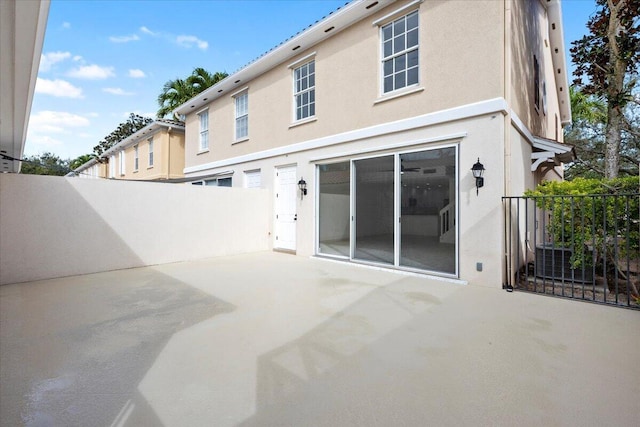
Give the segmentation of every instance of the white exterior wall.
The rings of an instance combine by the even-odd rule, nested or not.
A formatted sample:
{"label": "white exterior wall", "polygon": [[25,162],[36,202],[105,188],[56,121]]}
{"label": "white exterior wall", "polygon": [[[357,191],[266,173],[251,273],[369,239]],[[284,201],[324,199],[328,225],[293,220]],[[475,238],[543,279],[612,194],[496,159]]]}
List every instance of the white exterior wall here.
{"label": "white exterior wall", "polygon": [[[308,195],[301,199],[298,192],[297,205],[296,254],[306,256],[316,255],[317,226],[318,185],[316,181],[316,165],[372,156],[384,153],[415,151],[446,146],[457,145],[459,150],[458,165],[458,225],[459,278],[463,281],[479,285],[498,287],[503,283],[502,249],[503,241],[502,202],[504,177],[504,116],[506,112],[504,100],[498,99],[470,107],[427,115],[374,128],[346,134],[336,135],[331,138],[313,141],[304,141],[302,146],[290,146],[286,152],[277,149],[219,162],[217,167],[188,175],[193,176],[233,171],[233,186],[241,186],[244,171],[260,169],[263,188],[273,189],[276,167],[287,165],[296,165],[298,178],[304,178],[308,185]],[[471,173],[471,167],[480,158],[485,167],[485,184],[476,196],[475,180]],[[274,223],[274,197],[273,193],[268,211],[271,231]],[[483,263],[483,272],[476,271],[477,262]],[[332,138],[341,142],[331,145]],[[301,147],[315,147],[306,151]]]}
{"label": "white exterior wall", "polygon": [[170,184],[125,182],[29,175],[0,174],[0,284],[5,284],[211,257],[264,250],[268,248],[269,221],[268,217],[270,194],[268,190],[204,187]]}

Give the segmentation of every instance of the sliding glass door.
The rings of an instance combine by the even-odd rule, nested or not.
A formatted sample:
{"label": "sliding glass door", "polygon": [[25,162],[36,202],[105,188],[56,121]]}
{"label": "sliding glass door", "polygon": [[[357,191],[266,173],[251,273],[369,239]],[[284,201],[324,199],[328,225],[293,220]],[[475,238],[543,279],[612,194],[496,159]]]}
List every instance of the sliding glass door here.
{"label": "sliding glass door", "polygon": [[380,264],[453,275],[457,275],[457,184],[457,146],[390,154],[318,166],[319,197],[318,210],[318,254],[338,256],[368,263]]}
{"label": "sliding glass door", "polygon": [[373,158],[353,161],[354,177],[354,193],[355,201],[354,206],[355,238],[353,255],[355,259],[386,264],[394,264],[394,155]]}

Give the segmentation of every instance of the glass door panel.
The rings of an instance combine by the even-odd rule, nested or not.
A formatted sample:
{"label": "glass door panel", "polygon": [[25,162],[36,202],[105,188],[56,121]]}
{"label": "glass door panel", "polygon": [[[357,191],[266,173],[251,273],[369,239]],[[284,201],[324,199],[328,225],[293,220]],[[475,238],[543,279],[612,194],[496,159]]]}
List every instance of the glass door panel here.
{"label": "glass door panel", "polygon": [[318,250],[320,254],[346,257],[350,256],[350,164],[348,161],[339,163],[323,165],[318,165],[319,187],[319,222],[318,226],[319,244]]}
{"label": "glass door panel", "polygon": [[355,226],[354,259],[394,265],[394,155],[380,157],[353,161],[354,173],[354,204]]}
{"label": "glass door panel", "polygon": [[456,236],[455,226],[456,203],[456,151],[454,147],[400,154],[401,173],[400,220],[400,265],[413,268],[453,274],[456,272],[456,252],[455,248]]}

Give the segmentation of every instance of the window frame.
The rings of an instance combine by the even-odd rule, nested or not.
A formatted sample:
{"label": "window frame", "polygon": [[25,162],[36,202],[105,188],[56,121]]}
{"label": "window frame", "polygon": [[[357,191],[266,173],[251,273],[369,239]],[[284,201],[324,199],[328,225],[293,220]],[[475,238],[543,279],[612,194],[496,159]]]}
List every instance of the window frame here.
{"label": "window frame", "polygon": [[122,151],[119,151],[119,168],[120,176],[124,176],[126,173],[125,153],[124,150],[120,150]]}
{"label": "window frame", "polygon": [[154,142],[153,137],[152,137],[148,139],[148,148],[149,146],[148,153],[148,167],[150,168],[154,166]]}
{"label": "window frame", "polygon": [[[204,152],[209,151],[210,144],[209,137],[210,123],[209,112],[208,108],[203,110],[202,110],[197,113],[199,126],[199,133],[198,152]],[[203,128],[203,117],[206,117],[206,128]]]}
{"label": "window frame", "polygon": [[[235,142],[240,142],[249,139],[249,104],[248,89],[243,89],[243,90],[233,95],[234,101],[235,117],[234,124],[234,128]],[[240,123],[244,121],[244,134],[239,135],[239,130],[242,129]],[[244,111],[239,111],[239,108],[244,107]],[[244,105],[241,104],[242,100],[244,100]]]}
{"label": "window frame", "polygon": [[133,146],[134,150],[134,172],[137,172],[139,169],[139,146],[140,145],[136,144]]}
{"label": "window frame", "polygon": [[[381,96],[393,96],[403,91],[412,90],[420,86],[420,20],[419,7],[408,11],[402,9],[402,15],[395,14],[383,21],[375,21],[379,28],[380,87],[379,89]],[[407,36],[415,30],[415,44],[408,47]],[[415,27],[407,29],[407,20],[413,15],[415,15],[416,23]],[[402,35],[404,48],[396,51],[396,39]],[[402,33],[395,34],[395,25],[404,20]],[[404,64],[401,72],[395,69],[396,63],[399,62],[399,58],[404,58]],[[404,78],[404,82],[402,86],[396,86],[396,77],[402,73]],[[409,65],[409,56],[415,52],[415,65]],[[385,56],[385,47],[386,43],[390,43],[391,53]],[[388,75],[384,65],[390,61],[391,67],[391,73]],[[413,70],[415,70],[415,82],[409,83],[409,73],[414,74]],[[388,91],[384,83],[387,78],[391,79],[391,87]],[[391,28],[390,38],[385,39],[385,29]]]}
{"label": "window frame", "polygon": [[[305,61],[295,64],[292,68],[293,100],[293,122],[297,123],[311,120],[316,117],[316,99],[315,95],[316,89],[316,76],[315,55]],[[307,103],[298,104],[298,99],[303,99],[307,94]],[[310,76],[313,75],[313,85],[309,84]],[[304,78],[307,80],[307,87],[303,89]],[[309,66],[313,63],[313,71],[309,73]],[[304,116],[305,106],[308,114]],[[306,74],[302,75],[304,69],[306,70]],[[300,81],[300,90],[298,90],[298,84]],[[298,113],[299,109],[301,113],[299,118]],[[298,72],[300,72],[300,78],[298,78]]]}

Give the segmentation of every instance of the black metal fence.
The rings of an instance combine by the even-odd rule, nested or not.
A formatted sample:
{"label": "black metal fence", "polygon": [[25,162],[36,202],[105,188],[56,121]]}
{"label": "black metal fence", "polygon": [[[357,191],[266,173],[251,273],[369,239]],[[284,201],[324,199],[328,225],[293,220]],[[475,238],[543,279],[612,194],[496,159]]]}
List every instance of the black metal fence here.
{"label": "black metal fence", "polygon": [[639,279],[640,261],[640,194],[560,196],[502,197],[505,219],[505,289],[516,290],[576,299],[631,308],[640,309]]}

